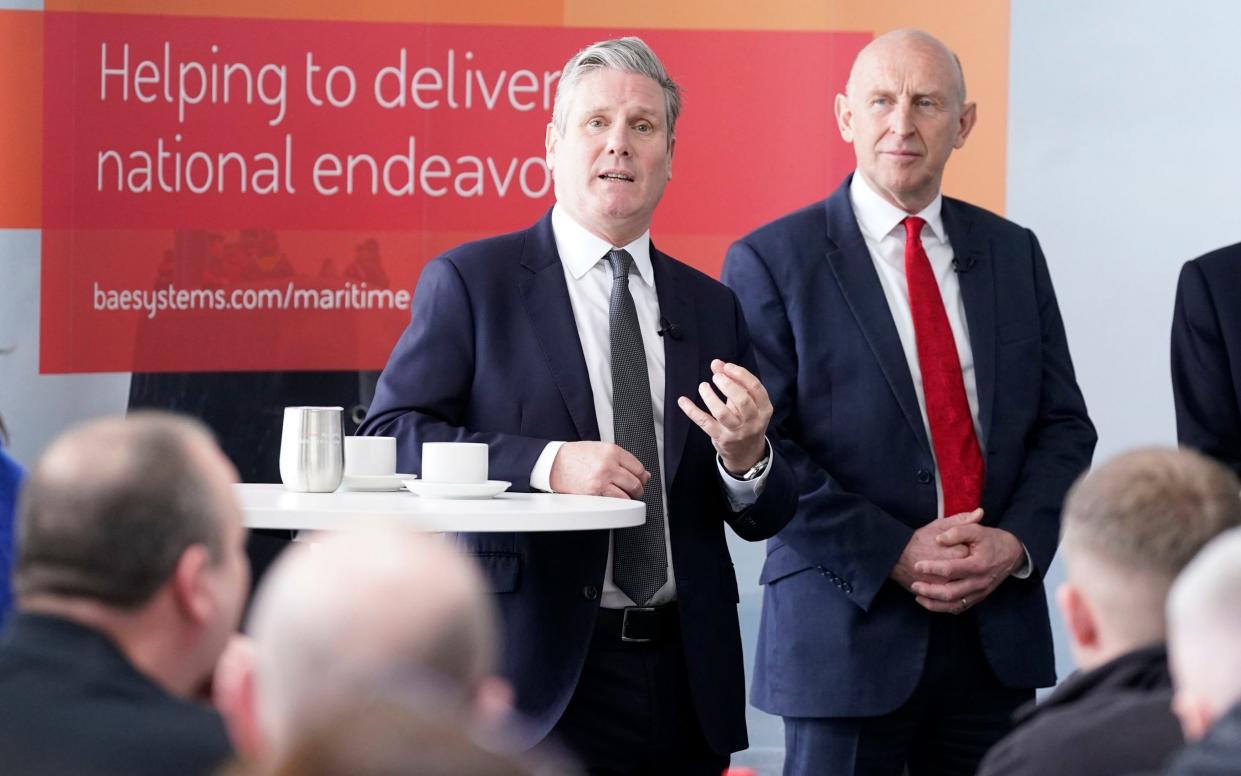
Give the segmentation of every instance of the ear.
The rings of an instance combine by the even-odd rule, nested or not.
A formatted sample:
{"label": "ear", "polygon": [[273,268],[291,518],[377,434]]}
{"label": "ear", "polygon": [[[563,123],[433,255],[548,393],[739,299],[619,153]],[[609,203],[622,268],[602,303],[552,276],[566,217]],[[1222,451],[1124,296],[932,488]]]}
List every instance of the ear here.
{"label": "ear", "polygon": [[559,136],[553,122],[549,122],[546,127],[545,134],[545,160],[549,171],[554,170],[555,149]]}
{"label": "ear", "polygon": [[1057,602],[1074,643],[1080,648],[1087,650],[1097,648],[1099,636],[1096,619],[1087,601],[1078,588],[1072,582],[1064,582],[1056,591]]}
{"label": "ear", "polygon": [[1201,698],[1181,687],[1174,693],[1172,704],[1172,710],[1180,722],[1183,734],[1188,742],[1197,741],[1204,737],[1214,721],[1207,704]]}
{"label": "ear", "polygon": [[239,634],[234,636],[218,662],[213,683],[213,704],[224,720],[235,749],[242,758],[256,760],[263,756],[265,749],[258,709],[257,691],[255,679],[255,657],[253,643],[248,637]]}
{"label": "ear", "polygon": [[835,99],[834,108],[840,134],[843,140],[848,143],[853,143],[852,114],[852,110],[847,95],[843,94],[837,94]]}
{"label": "ear", "polygon": [[674,135],[670,140],[667,161],[667,180],[672,180],[672,165],[676,144],[676,139]]}
{"label": "ear", "polygon": [[211,567],[211,560],[207,548],[199,543],[185,549],[178,560],[171,583],[174,600],[179,610],[189,619],[198,625],[207,621],[216,605],[210,586],[209,574]]}
{"label": "ear", "polygon": [[513,707],[514,692],[510,684],[504,679],[494,676],[487,676],[480,683],[474,693],[474,709],[477,719],[487,725],[495,725],[499,727],[506,724]]}
{"label": "ear", "polygon": [[959,121],[958,130],[954,143],[954,148],[959,149],[963,147],[977,120],[977,110],[976,103],[969,102],[964,104]]}

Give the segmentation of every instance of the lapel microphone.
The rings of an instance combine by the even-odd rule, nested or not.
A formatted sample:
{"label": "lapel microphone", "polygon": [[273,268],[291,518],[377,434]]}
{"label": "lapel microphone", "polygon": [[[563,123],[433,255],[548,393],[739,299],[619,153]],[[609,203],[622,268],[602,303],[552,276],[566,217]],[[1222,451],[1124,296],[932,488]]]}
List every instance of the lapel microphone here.
{"label": "lapel microphone", "polygon": [[682,332],[679,326],[668,321],[666,317],[661,316],[659,321],[660,327],[657,331],[657,334],[662,337],[666,336],[675,341],[680,341],[682,338]]}
{"label": "lapel microphone", "polygon": [[962,259],[954,258],[951,264],[953,271],[959,274],[963,274],[969,271],[975,266],[976,260],[975,256],[971,254]]}

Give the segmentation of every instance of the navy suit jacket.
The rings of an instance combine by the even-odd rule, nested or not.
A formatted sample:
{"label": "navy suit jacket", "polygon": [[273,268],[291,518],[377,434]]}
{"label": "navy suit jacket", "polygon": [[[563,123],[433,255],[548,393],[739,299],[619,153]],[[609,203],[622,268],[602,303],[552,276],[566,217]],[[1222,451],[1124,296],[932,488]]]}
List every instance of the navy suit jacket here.
{"label": "navy suit jacket", "polygon": [[1235,244],[1185,263],[1178,283],[1171,335],[1172,359],[1171,368],[1179,443],[1215,457],[1241,476],[1241,244]]}
{"label": "navy suit jacket", "polygon": [[[530,229],[461,246],[427,264],[412,301],[411,323],[398,342],[381,377],[362,433],[397,436],[400,471],[420,471],[420,445],[427,441],[480,441],[490,445],[490,476],[527,491],[534,463],[550,440],[599,440],[592,391],[548,214]],[[736,611],[739,593],[722,526],[727,523],[746,540],[769,538],[787,522],[796,507],[796,488],[791,470],[777,452],[761,497],[750,508],[735,514],[727,504],[709,437],[691,425],[674,401],[681,395],[695,396],[697,383],[710,378],[710,359],[721,358],[754,368],[754,357],[741,310],[732,292],[713,279],[651,248],[661,316],[679,327],[680,337],[665,337],[664,465],[670,536],[687,664],[695,705],[709,744],[721,754],[746,747],[742,658]],[[564,712],[581,672],[599,604],[608,547],[606,530],[557,533],[464,534],[461,541],[480,563],[496,595],[503,625],[503,674],[515,685],[518,709],[531,719],[536,737],[544,737]]]}
{"label": "navy suit jacket", "polygon": [[[761,370],[776,409],[773,423],[783,451],[798,475],[800,496],[796,517],[769,544],[760,582],[766,585],[752,698],[757,707],[786,716],[824,717],[884,714],[906,701],[922,673],[931,615],[888,576],[915,529],[936,518],[937,503],[933,457],[906,359],[883,290],[852,210],[846,181],[832,196],[761,228],[730,247],[722,277],[738,294],[751,327]],[[1076,382],[1048,270],[1034,234],[984,210],[945,197],[942,218],[959,265],[961,290],[974,358],[986,476],[982,501],[986,524],[1008,530],[1025,544],[1034,566],[1029,580],[1009,579],[972,610],[990,666],[1004,685],[1022,688],[1054,683],[1052,643],[1042,580],[1057,546],[1061,500],[1073,480],[1089,463],[1096,438]]]}

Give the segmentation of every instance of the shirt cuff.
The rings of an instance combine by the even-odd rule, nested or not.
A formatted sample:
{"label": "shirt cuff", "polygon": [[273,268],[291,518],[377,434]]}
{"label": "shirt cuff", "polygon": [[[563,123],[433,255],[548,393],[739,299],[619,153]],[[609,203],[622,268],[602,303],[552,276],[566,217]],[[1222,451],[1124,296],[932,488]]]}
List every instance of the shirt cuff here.
{"label": "shirt cuff", "polygon": [[1033,569],[1032,561],[1028,550],[1023,543],[1022,548],[1024,555],[1024,560],[1021,566],[1012,573],[1011,576],[1018,579],[1026,579],[1031,576]]}
{"label": "shirt cuff", "polygon": [[530,486],[534,489],[546,492],[553,492],[550,482],[550,476],[555,458],[561,446],[566,443],[562,441],[553,441],[548,443],[536,461],[530,476]]}
{"label": "shirt cuff", "polygon": [[[726,470],[723,465],[722,460],[717,453],[717,466],[726,496],[734,512],[740,512],[756,503],[763,490],[767,478],[771,471],[772,467],[769,463],[762,473],[751,480],[741,480]],[[766,455],[769,459],[773,455],[771,443],[765,439],[766,449]]]}

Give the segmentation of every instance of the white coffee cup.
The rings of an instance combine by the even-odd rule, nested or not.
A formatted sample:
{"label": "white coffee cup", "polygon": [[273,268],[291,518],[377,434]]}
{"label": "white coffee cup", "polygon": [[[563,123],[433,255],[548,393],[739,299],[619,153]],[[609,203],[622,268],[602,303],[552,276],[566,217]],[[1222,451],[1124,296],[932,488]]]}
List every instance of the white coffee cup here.
{"label": "white coffee cup", "polygon": [[386,476],[396,474],[396,438],[380,436],[352,436],[344,438],[344,472],[346,476]]}
{"label": "white coffee cup", "polygon": [[427,442],[422,445],[422,465],[421,480],[428,482],[459,484],[476,484],[488,482],[488,445],[481,443],[435,443]]}

